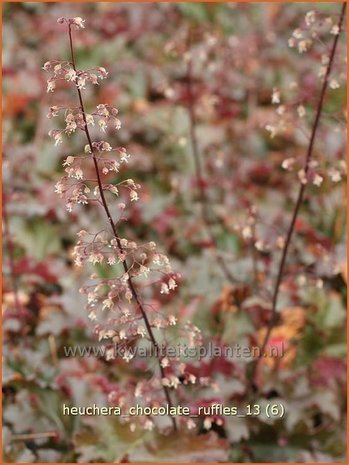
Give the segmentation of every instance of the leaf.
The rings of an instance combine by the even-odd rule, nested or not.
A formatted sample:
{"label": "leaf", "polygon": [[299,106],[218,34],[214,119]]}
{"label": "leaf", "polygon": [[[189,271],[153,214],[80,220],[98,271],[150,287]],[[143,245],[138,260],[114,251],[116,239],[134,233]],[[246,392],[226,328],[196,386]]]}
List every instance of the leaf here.
{"label": "leaf", "polygon": [[233,416],[231,417],[227,417],[225,421],[225,430],[226,428],[228,438],[231,443],[235,443],[248,439],[250,434],[249,431],[246,419],[244,418],[238,418]]}
{"label": "leaf", "polygon": [[41,416],[46,418],[52,422],[60,432],[62,436],[69,436],[73,429],[76,418],[74,417],[64,416],[62,409],[63,401],[62,397],[60,393],[52,390],[44,389],[37,389],[37,407],[39,411]]}
{"label": "leaf", "polygon": [[339,294],[333,291],[325,293],[324,290],[318,290],[315,292],[308,292],[307,299],[311,305],[315,305],[318,307],[318,311],[312,315],[308,313],[308,317],[312,319],[322,330],[327,330],[339,327],[343,324],[346,314],[342,299]]}
{"label": "leaf", "polygon": [[40,218],[35,218],[15,229],[16,231],[16,240],[25,248],[28,255],[40,261],[46,258],[48,254],[53,254],[60,251],[60,242],[59,235],[56,230],[55,226]]}
{"label": "leaf", "polygon": [[229,445],[227,441],[220,438],[213,432],[203,435],[196,435],[184,431],[168,436],[158,435],[154,441],[149,442],[134,450],[128,457],[131,462],[139,461],[146,462],[160,462],[164,461],[169,463],[216,462],[223,462],[228,460],[228,449]]}
{"label": "leaf", "polygon": [[336,294],[332,293],[329,300],[328,304],[323,306],[322,313],[322,323],[325,328],[332,328],[340,326],[343,322],[345,318],[345,311],[342,304],[340,297]]}
{"label": "leaf", "polygon": [[286,427],[288,431],[293,431],[297,425],[301,420],[306,419],[305,413],[308,403],[308,397],[304,400],[292,400],[288,402],[284,401],[284,405],[286,413],[285,421]]}
{"label": "leaf", "polygon": [[200,22],[207,21],[209,18],[207,9],[205,5],[201,3],[191,4],[193,3],[178,3],[177,6],[184,16],[190,19]]}
{"label": "leaf", "polygon": [[147,433],[143,430],[131,432],[128,425],[121,425],[115,418],[99,418],[95,419],[89,419],[90,428],[75,435],[73,440],[78,456],[78,462],[83,463],[96,462],[100,461],[110,463],[119,462],[137,446]]}
{"label": "leaf", "polygon": [[299,423],[303,422],[306,424],[309,418],[314,412],[314,405],[322,413],[329,416],[335,421],[339,421],[340,417],[340,409],[338,404],[336,395],[332,391],[326,390],[319,391],[310,393],[302,399],[295,399],[287,402],[283,401],[286,413],[285,420],[286,418],[286,426],[289,431],[294,430]]}
{"label": "leaf", "polygon": [[279,447],[274,444],[262,443],[258,443],[252,442],[251,448],[255,462],[287,462],[296,462],[298,457],[301,450],[298,446],[285,446]]}
{"label": "leaf", "polygon": [[53,306],[47,306],[44,311],[41,312],[43,316],[36,329],[36,334],[40,336],[52,334],[58,336],[63,330],[63,329],[67,328],[67,315],[62,310],[57,308]]}
{"label": "leaf", "polygon": [[332,344],[325,348],[324,350],[324,354],[331,356],[338,357],[345,357],[347,352],[347,345],[344,343],[340,343],[338,344]]}
{"label": "leaf", "polygon": [[340,417],[340,409],[338,403],[338,397],[332,391],[326,390],[328,391],[320,391],[315,394],[312,399],[312,402],[316,404],[319,408],[322,413],[326,414],[336,421],[339,421]]}

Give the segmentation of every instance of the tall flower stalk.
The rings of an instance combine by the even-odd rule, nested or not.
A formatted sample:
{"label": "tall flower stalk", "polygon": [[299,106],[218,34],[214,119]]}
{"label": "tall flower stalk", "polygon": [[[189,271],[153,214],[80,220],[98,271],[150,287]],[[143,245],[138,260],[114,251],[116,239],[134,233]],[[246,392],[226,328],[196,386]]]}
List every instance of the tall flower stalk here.
{"label": "tall flower stalk", "polygon": [[[79,105],[71,108],[56,106],[50,107],[49,118],[64,114],[66,129],[54,129],[49,132],[58,145],[64,136],[81,129],[86,138],[85,154],[80,156],[68,156],[64,163],[66,173],[56,185],[56,192],[67,201],[67,210],[71,212],[75,204],[87,204],[95,202],[102,207],[110,229],[92,233],[83,230],[78,233],[79,239],[74,250],[75,265],[81,266],[86,262],[110,266],[121,274],[110,279],[100,279],[95,272],[91,276],[91,283],[80,290],[88,296],[89,319],[96,322],[96,332],[100,340],[106,339],[124,349],[123,357],[128,363],[135,355],[129,348],[142,341],[148,340],[156,357],[159,375],[136,383],[133,389],[117,389],[109,394],[109,399],[122,407],[136,399],[152,406],[160,401],[158,391],[162,390],[168,406],[173,407],[170,389],[177,389],[180,384],[195,384],[196,378],[179,359],[177,355],[172,358],[162,355],[163,342],[159,343],[155,333],[160,332],[161,341],[165,340],[165,329],[178,324],[175,315],[163,315],[155,305],[144,301],[142,293],[151,301],[152,294],[157,290],[162,294],[168,294],[176,288],[178,275],[172,271],[168,258],[157,251],[154,242],[139,245],[119,235],[118,223],[125,220],[124,212],[127,202],[137,201],[139,186],[130,178],[114,184],[105,181],[113,172],[117,174],[130,157],[124,147],[114,148],[106,141],[93,141],[89,127],[97,125],[104,133],[111,122],[117,130],[122,126],[117,117],[118,110],[106,104],[99,104],[95,112],[87,113],[82,92],[88,82],[96,84],[108,74],[104,68],[100,67],[84,71],[78,69],[74,52],[73,29],[85,28],[82,18],[59,18],[58,23],[67,25],[70,49],[70,61],[49,61],[44,64],[43,70],[54,72],[48,83],[47,92],[53,92],[60,81],[71,82],[76,88]],[[200,330],[188,322],[184,328],[185,336],[189,338],[189,345],[194,346],[201,342]],[[118,204],[119,218],[115,220],[106,194],[114,196],[111,204],[115,206],[115,197],[121,200]],[[85,163],[92,160],[95,178],[91,179],[85,175]],[[146,429],[152,429],[154,424],[151,418],[145,418],[142,425]],[[107,351],[107,359],[116,358],[113,345]],[[176,418],[170,414],[173,430],[179,429]],[[113,159],[106,156],[114,151],[117,156]],[[131,430],[135,429],[137,425],[130,423]]]}
{"label": "tall flower stalk", "polygon": [[[201,215],[205,228],[207,234],[211,242],[215,249],[214,253],[214,257],[217,263],[227,280],[232,284],[236,284],[237,280],[230,271],[224,258],[220,254],[218,250],[216,238],[211,229],[209,214],[210,207],[204,184],[204,180],[202,162],[197,136],[197,122],[195,110],[195,98],[193,86],[192,58],[189,51],[187,62],[187,71],[186,75],[188,98],[189,131],[191,148],[193,156],[195,169],[196,180],[199,191],[199,198],[201,211]],[[189,29],[188,36],[188,50],[190,50],[192,45],[191,32]]]}
{"label": "tall flower stalk", "polygon": [[264,338],[260,347],[259,355],[253,366],[251,379],[255,388],[256,386],[256,376],[259,363],[261,359],[264,355],[270,339],[273,329],[278,321],[278,314],[277,307],[279,294],[284,274],[288,254],[296,223],[303,201],[308,179],[308,174],[310,170],[314,146],[323,108],[325,95],[329,85],[329,80],[333,65],[340,34],[342,30],[346,8],[346,3],[342,3],[341,10],[337,27],[335,26],[331,29],[334,36],[332,47],[328,58],[322,86],[316,109],[314,121],[312,125],[311,134],[304,161],[303,167],[300,172],[302,175],[299,189],[290,222],[288,227],[283,249],[278,267],[272,296],[271,315]]}
{"label": "tall flower stalk", "polygon": [[[227,262],[222,253],[218,248],[218,243],[217,238],[212,229],[210,217],[212,212],[209,197],[206,192],[206,188],[204,180],[204,172],[201,153],[200,152],[197,134],[197,121],[195,103],[195,94],[193,86],[194,82],[193,77],[193,65],[191,52],[187,60],[187,70],[186,74],[188,101],[189,129],[191,149],[193,156],[196,180],[199,192],[199,199],[202,219],[205,229],[210,241],[214,248],[214,257],[218,266],[227,280],[233,285],[241,284],[241,280],[231,272]],[[243,230],[249,234],[246,240],[250,240],[251,256],[252,262],[253,282],[256,288],[258,284],[258,276],[257,257],[254,244],[255,232],[255,212],[253,208],[250,208],[248,221],[249,223]],[[191,48],[191,34],[189,31],[188,50]]]}

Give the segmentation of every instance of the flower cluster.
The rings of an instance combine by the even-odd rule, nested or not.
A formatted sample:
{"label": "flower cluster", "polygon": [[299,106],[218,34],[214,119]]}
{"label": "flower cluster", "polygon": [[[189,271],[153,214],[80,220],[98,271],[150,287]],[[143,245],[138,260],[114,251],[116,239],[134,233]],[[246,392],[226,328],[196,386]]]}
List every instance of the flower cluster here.
{"label": "flower cluster", "polygon": [[[105,263],[110,266],[126,262],[128,267],[127,271],[123,271],[119,278],[113,278],[113,285],[112,289],[108,294],[107,300],[103,300],[103,310],[105,307],[114,308],[114,300],[120,300],[120,293],[129,301],[133,298],[127,283],[129,279],[144,278],[148,278],[149,273],[157,273],[161,278],[159,285],[161,292],[165,289],[167,293],[177,287],[175,279],[176,277],[173,273],[168,258],[164,255],[157,252],[155,242],[150,242],[145,244],[139,245],[134,241],[129,241],[125,238],[108,237],[107,232],[103,231],[96,234],[92,234],[83,230],[78,233],[79,239],[74,250],[73,255],[77,266],[82,266],[84,262],[89,262],[94,265],[98,263]],[[98,288],[94,291],[88,293],[89,302],[94,306],[98,299]],[[103,296],[106,290],[104,287]],[[156,284],[153,280],[152,285]]]}
{"label": "flower cluster", "polygon": [[[55,192],[65,199],[68,211],[72,211],[74,204],[87,204],[90,202],[101,202],[101,196],[100,187],[97,183],[96,179],[85,174],[85,171],[90,172],[88,164],[93,158],[88,144],[85,148],[85,154],[74,156],[70,155],[64,160],[63,164],[66,174],[55,184]],[[135,183],[132,179],[127,179],[114,183],[107,182],[107,177],[119,172],[122,165],[128,163],[129,155],[123,147],[117,148],[112,148],[105,140],[91,144],[94,150],[99,163],[100,173],[102,180],[101,186],[103,191],[107,191],[120,198],[119,209],[122,213],[125,207],[126,198],[128,197],[130,201],[134,201],[138,200],[138,192],[140,185]],[[113,159],[105,156],[105,152],[113,152],[118,155]],[[56,139],[61,133],[57,129],[49,132]]]}
{"label": "flower cluster", "polygon": [[85,89],[86,83],[90,82],[95,85],[99,84],[98,79],[102,79],[106,78],[108,74],[104,67],[99,67],[86,70],[75,70],[71,62],[67,61],[62,61],[52,60],[46,62],[43,66],[43,71],[52,71],[52,77],[47,82],[47,92],[55,92],[57,82],[63,81],[68,82],[74,82],[79,89]]}
{"label": "flower cluster", "polygon": [[[109,121],[113,122],[116,129],[121,129],[121,121],[115,116],[119,113],[117,109],[105,104],[99,104],[96,109],[97,110],[90,113],[83,113],[80,108],[68,108],[61,106],[51,106],[47,117],[51,119],[59,115],[59,113],[64,111],[64,117],[66,124],[65,133],[69,135],[77,129],[84,130],[87,125],[94,126],[96,122],[103,132],[105,132]],[[55,143],[61,142],[61,138],[58,142]]]}
{"label": "flower cluster", "polygon": [[304,27],[295,29],[292,34],[291,38],[289,38],[288,43],[289,47],[293,48],[297,48],[298,52],[302,54],[308,51],[315,41],[319,41],[323,35],[329,33],[334,35],[338,35],[340,31],[338,25],[334,23],[332,17],[324,17],[317,12],[312,10],[307,12],[304,19]]}
{"label": "flower cluster", "polygon": [[[271,102],[275,107],[275,120],[266,124],[265,128],[273,138],[281,134],[286,134],[291,131],[296,127],[297,123],[305,119],[308,113],[307,108],[307,103],[311,104],[311,96],[301,88],[305,85],[301,82],[291,81],[284,90],[285,97],[287,93],[288,101],[286,102],[280,89],[274,87],[271,98]],[[294,30],[292,36],[288,42],[289,48],[296,48],[299,53],[309,52],[312,47],[319,47],[315,50],[316,56],[320,55],[320,66],[318,72],[318,78],[323,80],[325,76],[329,60],[328,54],[322,51],[324,37],[331,35],[335,36],[339,34],[339,25],[335,23],[332,17],[324,17],[320,14],[310,10],[305,16],[304,22],[304,26]],[[338,76],[329,78],[329,88],[334,91],[340,87],[340,81],[345,80],[346,74],[344,70],[340,71],[341,66],[337,64],[337,68],[339,69]],[[300,178],[303,183],[308,182],[301,173]],[[320,182],[318,177],[315,185]]]}
{"label": "flower cluster", "polygon": [[[288,44],[290,48],[297,48],[299,53],[303,53],[307,52],[316,44],[322,45],[324,37],[329,34],[335,36],[337,36],[340,32],[339,25],[335,23],[332,17],[324,16],[312,10],[305,15],[304,23],[304,27],[301,27],[294,30],[292,35],[289,39]],[[321,64],[318,73],[318,77],[322,79],[325,75],[329,58],[327,54],[323,54],[321,57]],[[345,80],[346,72],[341,72],[338,78],[336,77],[331,78],[329,85],[330,89],[334,90],[340,88],[340,80]]]}
{"label": "flower cluster", "polygon": [[297,176],[300,182],[305,185],[306,184],[311,183],[315,186],[320,187],[322,184],[325,178],[328,178],[330,182],[336,183],[340,182],[346,174],[346,164],[345,160],[341,160],[334,165],[328,168],[319,169],[319,162],[316,160],[309,161],[307,173],[301,165],[301,161],[294,158],[294,157],[284,158],[281,165],[284,170],[291,171],[297,170]]}
{"label": "flower cluster", "polygon": [[[161,338],[161,344],[166,345],[174,339],[185,341],[187,347],[199,347],[202,343],[201,331],[189,322],[177,329],[177,317],[173,314],[166,314],[161,311],[161,299],[171,299],[181,275],[172,270],[169,259],[158,251],[155,242],[141,244],[118,235],[117,226],[121,220],[125,220],[124,213],[127,201],[137,201],[140,187],[133,179],[114,180],[122,166],[127,164],[130,156],[124,147],[114,148],[104,140],[92,141],[89,130],[96,124],[104,133],[110,122],[117,131],[121,127],[117,109],[106,104],[99,104],[94,111],[86,112],[81,94],[87,80],[97,85],[97,79],[106,77],[108,72],[103,68],[77,72],[72,52],[72,62],[47,61],[43,67],[45,71],[52,72],[52,76],[48,81],[48,91],[54,91],[58,80],[63,80],[75,84],[81,106],[75,107],[52,106],[47,116],[51,119],[60,115],[64,117],[65,128],[61,129],[52,129],[49,133],[56,145],[62,142],[64,134],[68,136],[78,130],[84,133],[88,141],[82,154],[67,156],[63,163],[65,174],[56,184],[55,192],[65,199],[68,211],[72,211],[74,204],[86,204],[95,202],[101,206],[107,215],[110,229],[92,233],[82,230],[78,234],[78,240],[73,252],[75,265],[93,267],[105,266],[113,270],[113,278],[101,278],[98,274],[98,268],[94,268],[89,283],[81,288],[80,292],[87,295],[87,307],[89,319],[95,323],[95,333],[99,341],[103,341],[107,345],[106,360],[116,359],[115,344],[123,350],[122,358],[127,364],[135,357],[131,347],[147,343],[155,349],[160,349],[156,337]],[[180,385],[198,385],[204,387],[210,384],[208,379],[198,379],[181,359],[182,353],[172,356],[157,356],[160,376],[156,376],[156,370],[148,379],[133,386],[128,385],[122,395],[117,391],[109,393],[111,402],[123,405],[127,396],[130,401],[142,396],[148,406],[158,399],[158,391],[163,389],[169,402],[169,389],[177,390]],[[72,47],[71,27],[84,28],[84,21],[80,18],[66,19],[61,17],[58,22],[67,24]],[[118,218],[110,213],[107,197],[111,194],[120,198]],[[152,429],[153,421],[147,417],[139,420],[145,429]]]}
{"label": "flower cluster", "polygon": [[61,17],[57,19],[57,23],[59,24],[63,24],[65,23],[69,25],[70,26],[75,26],[76,29],[82,29],[86,27],[84,25],[85,21],[80,17],[78,17],[70,18]]}

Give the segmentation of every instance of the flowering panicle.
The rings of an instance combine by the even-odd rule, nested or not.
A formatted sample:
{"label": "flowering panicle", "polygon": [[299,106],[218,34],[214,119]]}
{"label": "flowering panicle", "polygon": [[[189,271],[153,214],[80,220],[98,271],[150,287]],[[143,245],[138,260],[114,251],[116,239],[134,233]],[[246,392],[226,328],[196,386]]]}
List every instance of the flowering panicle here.
{"label": "flowering panicle", "polygon": [[[87,291],[89,303],[88,309],[94,312],[97,303],[101,304],[103,310],[107,308],[112,310],[122,306],[125,299],[129,303],[133,297],[127,282],[131,279],[144,288],[148,286],[157,286],[160,293],[168,293],[176,288],[178,276],[172,271],[168,258],[156,251],[156,246],[154,242],[139,245],[134,241],[130,241],[125,238],[120,238],[121,249],[116,238],[103,231],[96,234],[92,234],[80,230],[79,239],[74,250],[73,255],[77,266],[82,266],[85,261],[93,264],[104,263],[110,266],[122,263],[127,263],[127,270],[122,270],[118,277],[114,277],[109,282],[105,281],[103,288],[98,285],[91,291],[91,285]],[[149,282],[149,275],[158,277]]]}
{"label": "flowering panicle", "polygon": [[[66,174],[55,184],[55,192],[65,199],[67,208],[71,212],[75,204],[87,204],[94,201],[101,203],[101,198],[100,187],[97,183],[96,179],[88,177],[85,173],[89,167],[85,164],[93,158],[89,144],[85,148],[85,155],[69,156],[64,160],[63,164]],[[126,179],[112,184],[107,181],[107,176],[114,173],[118,173],[122,166],[128,162],[129,156],[124,147],[113,148],[104,140],[99,142],[95,142],[91,145],[95,152],[95,156],[98,160],[102,182],[102,191],[108,191],[118,197],[122,200],[118,205],[120,211],[124,210],[127,198],[131,201],[138,200],[138,192],[140,185],[135,183],[132,179]],[[50,135],[56,139],[58,130],[51,130]],[[113,152],[115,158],[113,159],[106,156],[106,152]]]}
{"label": "flowering panicle", "polygon": [[[292,81],[289,85],[283,92],[278,88],[273,89],[271,97],[271,102],[275,107],[275,120],[266,124],[265,128],[269,133],[271,138],[284,133],[287,137],[287,132],[293,131],[303,124],[308,115],[307,104],[307,100],[312,100],[313,96],[303,91],[301,83]],[[295,29],[288,43],[291,48],[297,48],[300,53],[307,52],[311,46],[319,45],[319,47],[323,47],[322,38],[327,35],[338,36],[341,28],[331,17],[324,17],[316,11],[310,11],[305,15],[304,26]],[[284,170],[291,171],[296,171],[298,179],[302,185],[311,184],[320,187],[326,178],[335,183],[340,181],[345,173],[346,169],[342,161],[338,166],[324,167],[320,167],[318,162],[314,160],[310,161],[305,168],[302,161],[297,160],[293,157],[287,157],[282,161],[281,166]],[[318,75],[322,81],[327,79],[329,89],[335,90],[340,87],[339,81],[346,73],[340,73],[338,79],[328,75],[327,73],[330,57],[326,54],[321,54],[320,50],[316,52],[321,56],[321,66]],[[290,93],[287,103],[285,100],[286,93]],[[341,68],[339,63],[336,68]]]}
{"label": "flowering panicle", "polygon": [[[312,10],[306,13],[303,25],[295,29],[288,41],[288,44],[291,49],[295,49],[301,54],[309,52],[313,47],[317,55],[321,56],[318,77],[322,80],[326,78],[326,73],[330,57],[321,50],[324,40],[330,36],[337,36],[340,32],[340,25],[336,24],[332,17],[325,17],[321,14]],[[275,120],[266,124],[265,128],[270,134],[272,138],[281,134],[285,134],[295,128],[299,121],[307,116],[306,97],[307,93],[302,92],[302,84],[297,82],[292,81],[289,85],[289,89],[285,89],[292,93],[297,92],[297,97],[292,96],[287,104],[283,101],[280,89],[274,87],[271,98],[271,103],[276,106],[275,115]],[[337,64],[337,76],[331,76],[328,83],[329,89],[334,90],[340,88],[340,83],[346,79],[346,73],[344,69],[341,72],[341,66]],[[306,182],[301,173],[300,178],[301,182]],[[308,101],[312,97],[308,95]]]}
{"label": "flowering panicle", "polygon": [[[115,180],[115,176],[128,161],[130,156],[124,147],[113,147],[104,140],[92,141],[89,130],[90,126],[97,126],[104,133],[110,123],[117,131],[121,127],[117,109],[106,104],[99,104],[94,111],[86,112],[81,94],[87,82],[94,84],[107,76],[106,70],[101,67],[86,71],[76,69],[72,37],[72,28],[84,28],[84,21],[80,18],[59,18],[59,23],[68,25],[72,61],[48,61],[42,68],[53,74],[48,80],[48,91],[54,91],[58,80],[63,80],[76,86],[80,105],[75,107],[52,106],[47,115],[49,119],[62,115],[66,126],[62,129],[52,129],[49,134],[54,140],[56,145],[62,142],[64,136],[68,136],[76,131],[82,131],[88,139],[82,154],[66,156],[63,165],[66,174],[56,183],[55,190],[65,201],[68,211],[72,211],[74,205],[95,202],[102,207],[107,217],[110,229],[92,233],[81,229],[73,254],[75,264],[80,267],[85,264],[90,267],[101,265],[112,268],[114,273],[112,278],[100,278],[95,271],[91,274],[89,283],[81,288],[80,292],[87,295],[87,307],[89,319],[95,323],[96,337],[107,344],[106,359],[115,359],[122,351],[122,359],[127,363],[136,357],[132,349],[137,343],[148,344],[157,354],[159,376],[154,372],[152,376],[131,386],[127,383],[109,394],[109,400],[121,406],[134,403],[134,398],[142,398],[145,405],[152,405],[159,400],[159,390],[164,392],[167,403],[171,406],[170,390],[176,390],[182,385],[192,385],[207,386],[208,380],[197,380],[189,367],[182,360],[182,354],[164,356],[159,353],[160,345],[156,339],[161,337],[161,345],[168,343],[170,337],[182,338],[188,347],[196,347],[203,343],[200,329],[188,322],[183,327],[177,328],[177,317],[173,314],[165,314],[160,311],[159,296],[169,299],[176,290],[180,276],[172,270],[169,259],[158,251],[155,242],[139,244],[134,240],[120,237],[117,230],[119,222],[125,220],[124,213],[127,203],[138,201],[140,185],[131,179]],[[118,196],[118,218],[110,213],[107,195]],[[155,424],[149,416],[138,419],[143,428],[151,430]],[[176,418],[171,417],[173,427],[177,429]],[[133,430],[137,427],[133,422],[129,427]],[[142,364],[143,369],[150,370]]]}
{"label": "flowering panicle", "polygon": [[[321,56],[322,67],[319,76],[321,80],[321,90],[317,102],[305,155],[301,161],[293,157],[287,157],[282,161],[281,166],[284,170],[291,171],[296,169],[299,183],[298,192],[285,238],[281,236],[277,240],[276,246],[282,250],[272,293],[271,317],[264,335],[259,358],[254,363],[252,371],[252,384],[256,379],[257,368],[266,348],[274,328],[278,320],[278,299],[285,272],[285,267],[292,238],[295,231],[298,217],[305,195],[305,191],[309,183],[317,187],[322,186],[326,176],[333,182],[340,182],[345,171],[345,163],[341,161],[328,169],[321,167],[319,161],[314,158],[314,148],[320,122],[324,109],[325,96],[328,90],[338,89],[339,84],[332,76],[334,60],[338,44],[339,35],[342,29],[345,17],[346,3],[342,3],[338,23],[334,23],[332,18],[323,18],[312,10],[305,15],[305,27],[296,29],[289,41],[290,48],[297,47],[299,53],[304,53],[317,42],[323,45],[321,39],[324,34],[332,35],[332,44],[329,53]],[[299,119],[305,118],[307,112],[303,101],[299,101],[294,104],[285,105],[282,101],[281,91],[274,87],[271,98],[271,103],[277,105],[276,112],[280,118],[276,124],[268,124],[266,128],[272,137],[283,131],[295,128],[294,117],[290,114],[296,106],[296,114]],[[312,279],[313,284],[317,287],[322,287],[322,280]],[[299,83],[291,83],[290,89],[294,90],[299,88]],[[303,281],[307,283],[307,278],[302,275],[301,286]],[[259,246],[263,247],[262,241],[258,240]]]}
{"label": "flowering panicle", "polygon": [[[303,53],[307,52],[318,43],[321,48],[324,38],[329,35],[338,36],[340,32],[340,26],[332,19],[334,18],[322,15],[318,12],[310,11],[305,15],[304,26],[294,30],[292,36],[288,42],[290,48],[297,48],[299,53]],[[340,81],[346,79],[346,72],[341,72],[338,77],[332,77],[329,81],[329,88],[336,91],[340,86]],[[318,77],[322,79],[326,74],[327,66],[329,62],[329,56],[326,54],[322,54],[320,66],[318,72]]]}
{"label": "flowering panicle", "polygon": [[46,62],[43,67],[43,70],[48,71],[52,71],[52,77],[47,82],[47,92],[55,92],[57,82],[63,81],[70,82],[74,82],[80,90],[85,89],[86,83],[90,82],[95,85],[99,84],[98,80],[106,78],[108,74],[104,67],[93,68],[88,70],[75,70],[73,67],[71,62],[67,61],[62,61],[52,60]]}
{"label": "flowering panicle", "polygon": [[307,52],[312,47],[315,42],[320,41],[323,36],[329,33],[337,36],[340,32],[338,24],[334,24],[332,17],[326,17],[318,12],[312,11],[307,12],[304,19],[304,27],[300,27],[294,30],[291,37],[289,38],[288,43],[289,47],[296,48],[300,54]]}

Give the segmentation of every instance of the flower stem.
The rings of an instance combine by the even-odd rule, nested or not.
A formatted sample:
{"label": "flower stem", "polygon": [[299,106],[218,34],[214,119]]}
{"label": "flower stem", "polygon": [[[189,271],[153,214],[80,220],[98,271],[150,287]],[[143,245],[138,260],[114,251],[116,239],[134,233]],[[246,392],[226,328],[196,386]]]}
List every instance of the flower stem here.
{"label": "flower stem", "polygon": [[[199,191],[199,199],[201,206],[201,215],[207,233],[212,243],[216,250],[214,256],[217,263],[225,276],[232,284],[236,284],[238,281],[231,273],[225,261],[217,252],[217,242],[216,238],[212,232],[209,220],[209,203],[203,183],[203,172],[199,146],[196,133],[197,129],[197,124],[194,103],[195,98],[194,97],[192,78],[192,60],[190,56],[188,60],[186,81],[187,79],[188,105],[189,123],[190,125],[189,130],[190,136],[191,148],[194,160],[196,179]],[[188,43],[188,49],[190,49],[191,41],[191,33],[189,30]]]}
{"label": "flower stem", "polygon": [[[279,265],[274,287],[272,300],[271,317],[268,323],[267,331],[259,351],[258,357],[253,366],[251,379],[254,387],[256,388],[256,384],[255,380],[259,363],[264,354],[266,348],[270,339],[272,331],[278,320],[277,306],[279,293],[285,269],[287,257],[297,218],[303,201],[306,184],[301,183],[286,237],[285,243]],[[345,15],[346,3],[342,4],[338,27],[339,25],[339,33],[335,35],[328,62],[324,79],[317,106],[315,118],[312,127],[311,135],[305,158],[303,169],[306,176],[308,172],[313,153],[313,149],[320,120],[323,107],[324,99],[328,86],[329,77],[331,72],[337,46]]]}
{"label": "flower stem", "polygon": [[[119,251],[123,253],[123,248],[117,230],[116,226],[113,220],[105,197],[97,159],[87,124],[85,110],[81,90],[77,87],[78,96],[85,125],[85,132],[92,155],[100,194],[103,207],[114,236],[116,240]],[[130,290],[144,321],[150,340],[154,347],[156,354],[160,354],[159,346],[156,340],[147,315],[136,290],[131,275],[128,280],[128,285]],[[74,50],[72,36],[71,25],[69,25],[69,37],[71,56],[72,65],[75,72],[77,71],[75,61]],[[162,386],[164,391],[165,397],[169,406],[173,406],[169,390],[167,386]],[[158,363],[161,375],[161,379],[165,377],[165,373],[158,355],[157,357]],[[174,416],[170,416],[175,431],[178,431],[176,420]],[[126,260],[122,263],[126,274],[128,271],[128,266]]]}

